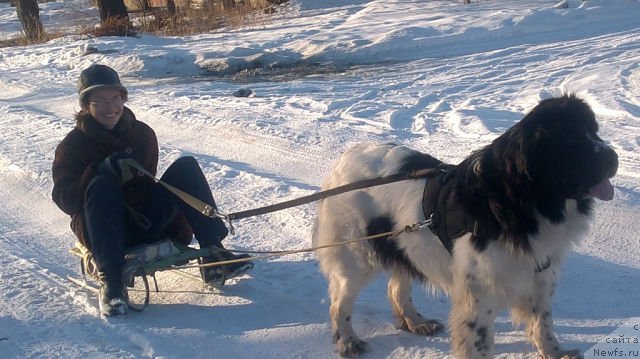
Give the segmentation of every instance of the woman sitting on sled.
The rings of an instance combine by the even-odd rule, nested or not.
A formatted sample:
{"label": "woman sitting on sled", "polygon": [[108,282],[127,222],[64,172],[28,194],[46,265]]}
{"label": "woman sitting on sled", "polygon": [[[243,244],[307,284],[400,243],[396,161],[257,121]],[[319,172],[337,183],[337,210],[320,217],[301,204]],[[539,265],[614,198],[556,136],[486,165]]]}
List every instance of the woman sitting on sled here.
{"label": "woman sitting on sled", "polygon": [[[52,196],[58,207],[71,216],[71,226],[78,239],[92,254],[100,274],[99,306],[101,314],[108,316],[126,314],[128,307],[127,289],[122,279],[122,269],[126,249],[143,244],[147,244],[166,238],[188,245],[194,235],[201,248],[213,246],[223,249],[221,241],[229,233],[222,220],[203,215],[179,199],[151,178],[143,175],[124,162],[131,158],[152,174],[156,175],[158,160],[158,145],[155,133],[148,125],[137,120],[131,110],[124,106],[129,93],[121,83],[116,71],[105,65],[93,65],[83,70],[78,81],[80,112],[75,115],[76,126],[56,148],[52,169],[54,186]],[[162,181],[182,190],[215,208],[216,204],[206,179],[197,161],[192,157],[183,157],[172,163],[161,177]],[[224,280],[241,274],[254,266],[251,262],[240,262],[200,269],[204,282],[218,287],[224,285]],[[219,256],[202,258],[203,263],[245,258],[249,255],[238,255],[222,250]]]}

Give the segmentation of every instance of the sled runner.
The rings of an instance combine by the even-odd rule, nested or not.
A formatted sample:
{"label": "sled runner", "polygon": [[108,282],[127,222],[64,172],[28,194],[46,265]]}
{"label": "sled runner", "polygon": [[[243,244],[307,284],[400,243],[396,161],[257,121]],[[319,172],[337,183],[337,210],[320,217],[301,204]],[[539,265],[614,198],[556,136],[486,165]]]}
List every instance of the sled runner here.
{"label": "sled runner", "polygon": [[[219,249],[213,247],[198,249],[178,244],[166,239],[154,243],[131,248],[125,255],[125,263],[122,269],[123,282],[129,287],[133,287],[136,278],[140,278],[144,286],[144,298],[141,304],[129,303],[129,308],[140,313],[149,305],[150,291],[148,277],[153,278],[155,291],[159,291],[155,273],[167,270],[174,270],[174,273],[196,280],[201,280],[200,277],[180,270],[176,270],[178,266],[185,265],[190,261],[209,256],[216,255]],[[98,271],[90,251],[77,241],[74,247],[70,249],[71,253],[79,258],[82,278],[78,278],[70,276],[66,277],[73,283],[97,294],[99,287]]]}

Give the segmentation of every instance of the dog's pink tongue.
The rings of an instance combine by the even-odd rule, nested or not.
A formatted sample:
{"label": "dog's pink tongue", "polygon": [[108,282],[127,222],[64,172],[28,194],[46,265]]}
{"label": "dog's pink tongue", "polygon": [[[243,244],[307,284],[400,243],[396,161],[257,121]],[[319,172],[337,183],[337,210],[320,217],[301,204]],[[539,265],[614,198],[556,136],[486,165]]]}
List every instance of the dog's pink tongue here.
{"label": "dog's pink tongue", "polygon": [[595,186],[590,189],[590,193],[597,198],[604,201],[608,201],[613,199],[614,193],[614,189],[609,179],[605,179]]}

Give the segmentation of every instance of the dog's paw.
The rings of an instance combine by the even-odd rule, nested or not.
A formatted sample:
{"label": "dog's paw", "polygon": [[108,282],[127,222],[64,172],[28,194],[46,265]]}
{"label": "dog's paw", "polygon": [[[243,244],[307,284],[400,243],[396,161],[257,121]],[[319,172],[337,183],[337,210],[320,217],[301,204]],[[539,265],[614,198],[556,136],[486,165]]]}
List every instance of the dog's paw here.
{"label": "dog's paw", "polygon": [[444,330],[444,325],[439,322],[440,321],[434,320],[427,320],[426,322],[416,325],[412,328],[402,328],[404,329],[418,335],[427,336],[433,336],[439,333]]}
{"label": "dog's paw", "polygon": [[338,350],[341,356],[345,358],[356,358],[360,355],[364,353],[369,351],[369,346],[366,342],[356,338],[357,339],[344,340],[340,340],[337,342]]}
{"label": "dog's paw", "polygon": [[574,350],[562,351],[557,354],[553,355],[549,355],[541,354],[539,355],[539,359],[582,359],[584,358],[581,352],[578,349]]}

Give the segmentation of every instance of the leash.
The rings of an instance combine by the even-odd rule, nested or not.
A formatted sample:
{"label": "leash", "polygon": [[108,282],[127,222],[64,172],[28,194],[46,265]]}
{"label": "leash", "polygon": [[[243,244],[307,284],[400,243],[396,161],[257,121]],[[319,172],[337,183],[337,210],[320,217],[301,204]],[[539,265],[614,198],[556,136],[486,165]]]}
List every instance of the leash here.
{"label": "leash", "polygon": [[[163,181],[152,174],[131,158],[123,160],[124,162],[161,185],[192,207],[204,215],[213,218],[220,218],[226,220],[230,228],[230,233],[234,233],[232,221],[277,211],[313,202],[344,193],[360,189],[368,188],[401,181],[424,178],[440,172],[436,169],[424,169],[382,177],[362,180],[329,189],[295,199],[267,206],[228,214],[222,214],[210,205],[179,189]],[[315,251],[321,249],[350,244],[383,237],[394,238],[401,234],[424,229],[432,224],[431,217],[429,219],[406,226],[402,229],[359,238],[343,242],[294,250],[270,251],[251,251],[233,250],[237,253],[260,254],[252,257],[203,264],[173,267],[174,270],[182,269],[221,266],[225,264],[253,261],[278,256]]]}
{"label": "leash", "polygon": [[229,225],[230,232],[234,235],[234,229],[232,221],[273,212],[317,201],[340,194],[360,189],[368,188],[401,181],[425,178],[429,176],[441,172],[437,169],[433,168],[416,170],[414,171],[369,179],[362,180],[336,187],[309,195],[271,205],[243,211],[227,214],[223,214],[210,205],[179,189],[159,179],[145,169],[133,159],[124,159],[125,163],[136,169],[141,173],[149,177],[166,188],[186,203],[204,215],[213,218],[220,218],[226,221]]}
{"label": "leash", "polygon": [[227,215],[230,220],[236,220],[277,211],[313,202],[350,191],[378,186],[401,181],[424,178],[430,174],[435,172],[434,169],[423,169],[410,172],[397,174],[388,176],[362,180],[329,189],[295,199],[267,206],[233,213]]}
{"label": "leash", "polygon": [[209,217],[224,217],[221,215],[216,215],[217,211],[212,206],[177,188],[161,180],[148,171],[133,159],[131,158],[123,159],[123,162],[145,175],[166,188],[186,203],[201,213]]}

